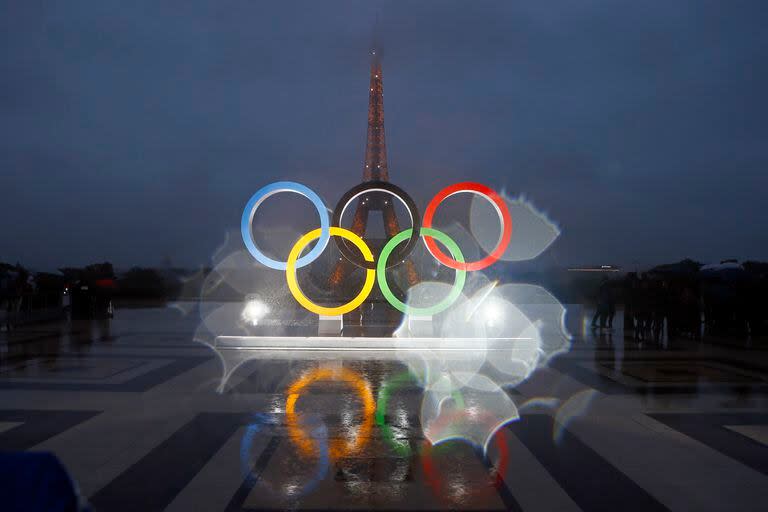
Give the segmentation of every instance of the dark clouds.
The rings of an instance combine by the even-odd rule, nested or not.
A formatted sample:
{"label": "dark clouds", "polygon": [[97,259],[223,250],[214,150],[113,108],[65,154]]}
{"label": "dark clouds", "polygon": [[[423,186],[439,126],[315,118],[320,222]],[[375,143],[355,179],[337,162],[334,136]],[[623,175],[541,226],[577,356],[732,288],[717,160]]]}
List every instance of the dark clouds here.
{"label": "dark clouds", "polygon": [[688,256],[708,261],[729,257],[768,259],[765,194],[768,189],[766,105],[768,46],[766,3],[759,1],[613,2],[392,2],[375,7],[368,2],[268,3],[251,1],[101,2],[0,2],[0,259],[47,267],[109,259],[119,265],[158,264],[165,255],[184,265],[206,262],[227,229],[237,225],[242,205],[256,188],[279,177],[303,181],[322,193],[329,205],[361,176],[367,96],[367,51],[377,10],[384,53],[386,119],[391,176],[423,201],[451,180],[473,178],[526,195],[560,222],[564,233],[546,257],[562,264],[612,261],[649,263]]}

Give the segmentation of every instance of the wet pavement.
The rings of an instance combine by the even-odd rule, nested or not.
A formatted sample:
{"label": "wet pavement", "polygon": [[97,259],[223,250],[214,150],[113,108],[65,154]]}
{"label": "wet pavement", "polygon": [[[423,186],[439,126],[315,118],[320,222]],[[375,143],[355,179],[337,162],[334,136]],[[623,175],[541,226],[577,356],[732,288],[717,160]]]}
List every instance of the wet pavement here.
{"label": "wet pavement", "polygon": [[424,425],[430,404],[417,376],[397,357],[316,358],[311,356],[264,356],[239,366],[220,393],[222,361],[211,348],[191,341],[201,319],[194,310],[184,316],[179,308],[119,309],[113,320],[35,325],[0,334],[0,450],[51,450],[61,458],[97,511],[334,509],[353,510],[765,510],[768,487],[768,340],[713,338],[638,343],[623,334],[620,323],[613,332],[594,332],[586,327],[591,311],[571,306],[567,325],[574,336],[572,348],[519,384],[498,381],[503,397],[517,408],[516,416],[474,406],[469,392],[440,398],[440,414],[461,434],[454,418],[489,426],[486,447],[460,434],[434,445],[428,441],[444,421]]}

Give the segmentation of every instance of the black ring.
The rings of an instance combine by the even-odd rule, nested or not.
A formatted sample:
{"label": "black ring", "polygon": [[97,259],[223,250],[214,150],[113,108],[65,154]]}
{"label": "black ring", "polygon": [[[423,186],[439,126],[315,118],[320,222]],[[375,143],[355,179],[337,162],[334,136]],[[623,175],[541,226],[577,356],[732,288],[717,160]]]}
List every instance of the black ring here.
{"label": "black ring", "polygon": [[[332,226],[340,227],[342,216],[345,210],[354,199],[367,192],[374,191],[386,192],[397,198],[406,206],[412,221],[412,234],[405,245],[400,245],[394,251],[388,262],[387,269],[403,262],[415,248],[420,238],[421,218],[416,205],[412,198],[401,188],[388,182],[380,181],[368,181],[360,184],[347,191],[339,200],[334,210],[332,220]],[[332,237],[336,243],[342,255],[357,267],[376,270],[376,262],[365,261],[359,251],[349,247],[341,237]]]}

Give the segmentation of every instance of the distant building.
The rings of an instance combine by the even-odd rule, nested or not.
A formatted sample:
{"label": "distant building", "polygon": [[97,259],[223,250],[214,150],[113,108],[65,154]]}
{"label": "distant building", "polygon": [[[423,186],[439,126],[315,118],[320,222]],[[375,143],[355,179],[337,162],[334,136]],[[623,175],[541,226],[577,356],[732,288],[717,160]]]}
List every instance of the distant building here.
{"label": "distant building", "polygon": [[620,272],[621,268],[617,266],[611,265],[601,265],[599,266],[589,266],[569,268],[568,271],[573,272]]}

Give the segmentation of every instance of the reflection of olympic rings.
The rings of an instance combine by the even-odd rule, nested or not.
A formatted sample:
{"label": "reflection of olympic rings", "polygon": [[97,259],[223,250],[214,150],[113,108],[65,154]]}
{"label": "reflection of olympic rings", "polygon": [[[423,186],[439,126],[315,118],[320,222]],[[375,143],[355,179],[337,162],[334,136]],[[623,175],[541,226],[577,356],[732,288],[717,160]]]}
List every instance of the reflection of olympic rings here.
{"label": "reflection of olympic rings", "polygon": [[[377,278],[382,294],[393,307],[405,314],[424,316],[432,316],[448,308],[460,295],[464,286],[466,275],[465,270],[456,270],[453,287],[447,296],[437,304],[427,307],[416,307],[408,306],[397,298],[391,291],[387,281],[385,272],[387,259],[394,248],[405,239],[412,236],[412,229],[408,229],[401,232],[388,241],[382,250],[378,261]],[[422,236],[436,238],[446,246],[457,261],[464,262],[463,256],[458,246],[448,235],[432,228],[421,228]]]}
{"label": "reflection of olympic rings", "polygon": [[[336,316],[352,311],[363,303],[370,294],[378,271],[378,283],[386,300],[396,309],[404,313],[428,316],[438,313],[449,307],[460,294],[465,282],[465,272],[483,269],[499,260],[510,242],[512,230],[512,220],[505,202],[496,192],[484,185],[470,182],[458,183],[443,189],[430,201],[422,222],[414,202],[402,189],[387,182],[374,181],[364,183],[353,188],[343,195],[336,207],[331,225],[324,205],[318,195],[302,184],[291,182],[276,182],[262,188],[253,195],[246,206],[241,219],[241,232],[245,245],[253,257],[267,267],[285,271],[289,289],[296,300],[306,309],[319,315]],[[482,196],[491,201],[503,226],[495,249],[480,261],[465,262],[459,246],[446,235],[432,228],[433,217],[438,206],[446,198],[461,192],[471,192]],[[302,236],[293,247],[286,262],[276,261],[266,256],[254,243],[251,226],[256,210],[265,199],[277,193],[286,191],[297,193],[310,199],[320,215],[320,227]],[[429,251],[441,263],[457,271],[452,289],[448,296],[436,305],[423,308],[409,307],[391,292],[385,276],[386,269],[402,262],[414,249],[421,235]],[[304,295],[298,284],[296,273],[297,269],[307,265],[319,257],[325,248],[331,236],[340,237],[336,241],[343,256],[354,265],[367,270],[362,290],[351,302],[335,307],[326,307],[315,304]],[[413,227],[399,233],[387,242],[377,262],[367,244],[356,234],[339,226],[345,210],[354,199],[369,192],[386,192],[398,198],[407,208]],[[438,248],[435,238],[451,252],[452,257],[448,257]],[[320,239],[306,255],[299,257],[304,249],[315,239]],[[345,240],[351,241],[362,254],[362,258],[353,252]],[[407,243],[401,249],[398,245],[407,239]]]}
{"label": "reflection of olympic rings", "polygon": [[[506,432],[504,428],[497,428],[493,434],[499,453],[499,463],[494,467],[493,482],[493,486],[497,488],[503,485],[503,479],[508,467],[509,457],[508,444],[506,440]],[[427,443],[425,450],[421,457],[423,470],[434,493],[438,496],[443,496],[445,495],[441,485],[441,481],[435,469],[432,453],[437,446]],[[461,410],[457,410],[450,414],[446,415],[442,420],[438,418],[437,423],[452,422],[465,411]],[[485,452],[483,452],[483,461],[488,466],[492,466]],[[485,411],[480,411],[479,418],[490,417],[489,413]],[[438,444],[442,447],[445,441]],[[451,438],[452,441],[458,438]]]}
{"label": "reflection of olympic rings", "polygon": [[[265,481],[262,468],[255,467],[252,453],[255,437],[261,432],[264,425],[277,425],[277,421],[264,414],[254,414],[254,421],[245,428],[240,446],[240,463],[243,482],[249,487],[249,493],[253,491],[253,487],[259,485],[259,492],[266,491],[285,499],[282,486],[277,489]],[[318,449],[319,453],[317,464],[310,479],[300,489],[292,488],[290,494],[292,498],[304,495],[313,491],[326,476],[329,466],[327,435],[327,430],[324,424],[321,422],[312,426],[312,438],[318,439],[319,445]],[[273,437],[271,442],[263,451],[270,450],[277,446],[279,438]],[[254,470],[260,471],[255,473]]]}
{"label": "reflection of olympic rings", "polygon": [[[371,181],[359,184],[348,191],[341,197],[334,210],[332,221],[333,226],[340,227],[344,212],[354,199],[364,194],[372,192],[386,192],[397,198],[405,205],[412,224],[412,233],[405,246],[396,250],[392,263],[385,267],[389,268],[401,263],[415,248],[418,242],[421,220],[415,202],[404,190],[388,182],[378,181]],[[343,256],[349,261],[360,268],[373,269],[377,268],[375,263],[360,259],[358,255],[340,238],[336,238],[336,243]],[[364,198],[362,204],[366,204],[369,198]]]}
{"label": "reflection of olympic rings", "polygon": [[496,210],[502,225],[501,233],[495,249],[484,258],[475,262],[463,263],[447,257],[437,246],[433,238],[428,236],[424,239],[429,252],[439,261],[450,268],[471,271],[484,269],[499,260],[510,242],[512,230],[512,219],[505,202],[497,193],[488,187],[479,183],[465,182],[455,184],[442,190],[431,200],[426,209],[422,225],[425,228],[431,227],[434,215],[439,204],[448,197],[463,192],[470,192],[484,197],[490,201]]}
{"label": "reflection of olympic rings", "polygon": [[332,439],[327,450],[331,460],[335,460],[359,450],[365,442],[369,439],[374,419],[375,403],[369,384],[358,373],[346,368],[336,369],[318,368],[302,376],[291,385],[287,391],[286,410],[286,421],[290,438],[304,452],[308,454],[316,454],[317,450],[311,437],[307,435],[299,423],[295,410],[295,406],[304,388],[317,381],[327,380],[344,382],[350,385],[363,403],[363,420],[355,437],[351,440],[337,439]]}
{"label": "reflection of olympic rings", "polygon": [[245,206],[241,220],[241,234],[247,249],[256,260],[268,267],[277,270],[287,270],[287,262],[280,262],[266,256],[256,245],[253,239],[251,227],[256,210],[267,198],[280,192],[293,192],[308,198],[313,204],[317,211],[320,218],[320,240],[311,251],[296,262],[297,267],[304,267],[316,259],[324,250],[330,238],[328,213],[322,199],[313,191],[304,185],[294,182],[285,181],[273,183],[262,188],[253,195]]}
{"label": "reflection of olympic rings", "polygon": [[[335,307],[328,307],[320,306],[310,301],[303,293],[298,284],[296,273],[296,260],[303,249],[313,240],[322,235],[322,229],[315,229],[299,239],[290,252],[287,262],[286,276],[289,289],[296,300],[306,309],[319,315],[335,316],[350,312],[363,303],[370,293],[373,287],[375,275],[375,270],[366,270],[366,275],[363,287],[359,294],[349,302],[343,305]],[[370,249],[361,238],[351,231],[337,227],[330,227],[330,234],[350,240],[362,253],[366,261],[373,262],[373,255]]]}
{"label": "reflection of olympic rings", "polygon": [[[409,371],[405,371],[383,382],[379,390],[377,401],[377,406],[375,416],[376,423],[382,431],[382,435],[384,439],[395,451],[398,455],[406,457],[410,456],[412,452],[409,442],[405,440],[396,439],[391,426],[386,423],[386,413],[390,395],[396,390],[402,387],[409,382],[413,382],[417,381],[416,377]],[[457,408],[464,408],[464,403],[463,396],[457,388],[451,392]]]}

